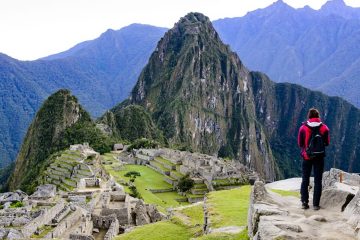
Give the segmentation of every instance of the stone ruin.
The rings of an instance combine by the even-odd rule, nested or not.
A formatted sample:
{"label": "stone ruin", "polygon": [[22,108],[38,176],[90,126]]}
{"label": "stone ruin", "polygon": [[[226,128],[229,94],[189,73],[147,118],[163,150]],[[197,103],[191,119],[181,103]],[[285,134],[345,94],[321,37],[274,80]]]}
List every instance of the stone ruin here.
{"label": "stone ruin", "polygon": [[193,153],[164,148],[159,149],[134,149],[129,155],[121,154],[117,157],[122,164],[130,164],[145,165],[164,175],[164,180],[176,188],[178,182],[183,176],[188,175],[192,178],[198,187],[190,190],[192,195],[188,198],[188,202],[193,202],[202,201],[205,193],[214,190],[227,189],[237,187],[242,184],[250,182],[254,179],[258,178],[257,174],[247,169],[244,165],[237,161],[231,160],[226,160],[212,156],[198,153]]}
{"label": "stone ruin", "polygon": [[[72,191],[58,191],[56,185],[52,184],[45,184],[37,187],[35,192],[29,196],[25,193],[19,190],[0,194],[0,203],[2,207],[0,210],[0,239],[27,239],[35,237],[48,239],[52,238],[65,239],[70,239],[93,240],[99,232],[104,232],[104,239],[109,240],[121,233],[138,225],[141,225],[162,220],[165,217],[152,205],[146,204],[141,200],[132,197],[124,192],[124,188],[111,179],[105,172],[100,169],[94,169],[98,176],[81,178],[79,182],[82,182],[84,186],[79,185]],[[70,151],[81,151],[82,155],[82,159],[92,155],[92,150],[85,145],[73,145]],[[10,204],[20,202],[22,203],[13,209]],[[92,165],[91,168],[96,168],[98,165]]]}
{"label": "stone ruin", "polygon": [[[257,181],[252,190],[248,215],[248,232],[250,239],[260,240],[261,239],[360,239],[360,195],[359,191],[360,181],[360,176],[357,174],[352,174],[344,172],[338,169],[332,169],[323,173],[323,188],[319,211],[315,211],[311,208],[307,210],[301,209],[301,204],[300,199],[293,197],[283,197],[270,191],[263,182]],[[312,192],[309,193],[311,205]]]}

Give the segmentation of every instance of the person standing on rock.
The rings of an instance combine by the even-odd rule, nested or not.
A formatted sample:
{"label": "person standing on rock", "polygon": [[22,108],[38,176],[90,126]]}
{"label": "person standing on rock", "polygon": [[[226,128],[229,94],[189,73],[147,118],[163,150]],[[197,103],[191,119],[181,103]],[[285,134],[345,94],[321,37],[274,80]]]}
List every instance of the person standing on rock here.
{"label": "person standing on rock", "polygon": [[309,185],[312,168],[314,169],[314,185],[313,206],[314,210],[318,210],[321,208],[319,207],[322,189],[322,176],[324,168],[325,146],[328,146],[330,142],[330,138],[329,129],[325,124],[321,122],[319,111],[315,108],[311,108],[308,112],[308,120],[303,123],[299,130],[298,137],[298,144],[301,149],[301,155],[303,159],[302,164],[302,174],[301,193],[302,209],[309,209]]}

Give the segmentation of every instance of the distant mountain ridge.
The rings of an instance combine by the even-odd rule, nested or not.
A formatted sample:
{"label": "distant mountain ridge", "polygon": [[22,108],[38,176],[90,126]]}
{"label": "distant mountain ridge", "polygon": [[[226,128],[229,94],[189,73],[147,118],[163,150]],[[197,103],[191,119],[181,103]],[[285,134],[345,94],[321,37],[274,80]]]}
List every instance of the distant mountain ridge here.
{"label": "distant mountain ridge", "polygon": [[360,8],[353,8],[348,6],[341,0],[329,1],[316,11],[308,7],[295,9],[280,0],[268,7],[250,12],[243,17],[218,20],[214,22],[214,26],[224,42],[228,44],[238,53],[245,65],[251,69],[267,73],[273,81],[296,83],[315,90],[319,90],[327,94],[342,97],[359,107],[360,103],[359,93],[360,89],[360,50],[358,46],[360,42]]}
{"label": "distant mountain ridge", "polygon": [[141,70],[158,41],[166,29],[140,24],[133,24],[118,31],[110,30],[104,33],[97,39],[80,44],[66,52],[35,61],[19,61],[0,53],[0,164],[0,168],[7,165],[10,161],[15,159],[22,140],[33,117],[43,101],[52,93],[61,88],[69,89],[78,96],[81,103],[90,111],[93,116],[98,116],[128,96]]}

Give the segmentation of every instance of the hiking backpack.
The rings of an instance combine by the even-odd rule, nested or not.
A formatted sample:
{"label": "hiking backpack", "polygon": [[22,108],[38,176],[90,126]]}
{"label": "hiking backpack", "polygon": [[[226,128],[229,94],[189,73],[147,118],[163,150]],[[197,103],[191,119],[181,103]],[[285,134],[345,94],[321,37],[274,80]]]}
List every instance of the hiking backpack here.
{"label": "hiking backpack", "polygon": [[307,125],[307,127],[309,127],[311,131],[311,135],[309,140],[307,149],[306,150],[307,155],[311,158],[309,159],[313,159],[317,157],[324,157],[325,155],[325,144],[324,142],[323,137],[320,133],[320,128],[322,125],[321,123],[319,126],[315,127],[311,127]]}

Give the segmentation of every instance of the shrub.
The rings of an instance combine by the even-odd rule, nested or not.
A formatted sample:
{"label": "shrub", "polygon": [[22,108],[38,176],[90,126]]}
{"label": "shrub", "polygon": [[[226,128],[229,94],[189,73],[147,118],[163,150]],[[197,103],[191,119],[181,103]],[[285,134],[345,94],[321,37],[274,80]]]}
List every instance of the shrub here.
{"label": "shrub", "polygon": [[131,192],[129,195],[135,198],[140,198],[138,199],[142,198],[141,195],[137,190],[136,186],[132,185],[130,186],[129,187],[129,188]]}
{"label": "shrub", "polygon": [[159,145],[159,143],[153,140],[151,140],[144,138],[143,138],[135,140],[128,148],[127,151],[129,151],[129,152],[134,149],[147,148],[145,149],[153,148],[157,148]]}
{"label": "shrub", "polygon": [[195,182],[188,176],[190,175],[185,175],[187,176],[182,177],[179,181],[177,186],[178,190],[182,192],[186,192],[190,190],[194,185]]}
{"label": "shrub", "polygon": [[141,174],[139,172],[135,171],[130,171],[128,172],[123,176],[128,177],[132,177],[136,178],[137,176],[141,176]]}
{"label": "shrub", "polygon": [[10,204],[10,208],[19,208],[24,206],[25,205],[21,202],[19,201],[15,201],[17,202],[14,202]]}

